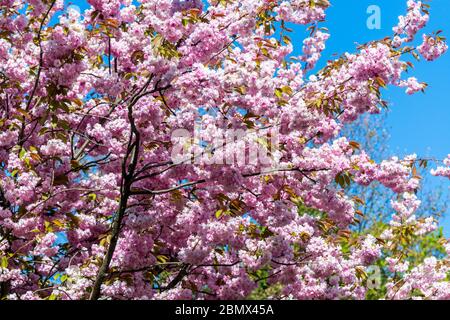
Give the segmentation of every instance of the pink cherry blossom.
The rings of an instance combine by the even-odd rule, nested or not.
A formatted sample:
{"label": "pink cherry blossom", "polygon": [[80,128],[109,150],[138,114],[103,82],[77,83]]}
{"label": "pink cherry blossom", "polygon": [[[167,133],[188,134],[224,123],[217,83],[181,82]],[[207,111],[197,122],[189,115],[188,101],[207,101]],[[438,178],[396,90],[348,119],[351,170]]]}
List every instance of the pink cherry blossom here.
{"label": "pink cherry blossom", "polygon": [[423,57],[428,61],[432,61],[438,58],[447,51],[448,47],[447,44],[438,37],[434,37],[423,34],[423,42],[418,48],[418,50]]}
{"label": "pink cherry blossom", "polygon": [[[386,298],[401,299],[417,298],[417,290],[430,299],[449,299],[448,257],[427,257],[420,265],[410,265],[398,253],[409,238],[427,236],[439,226],[433,217],[417,215],[421,202],[416,195],[421,183],[416,166],[424,161],[420,156],[393,157],[375,162],[364,148],[341,131],[363,114],[381,113],[389,104],[383,100],[383,89],[389,86],[405,88],[408,95],[427,88],[413,76],[404,76],[411,66],[406,55],[419,53],[427,60],[435,60],[448,49],[439,31],[432,36],[424,35],[424,43],[417,48],[408,46],[429,19],[422,2],[409,0],[407,14],[400,17],[392,37],[370,42],[325,63],[321,70],[315,71],[330,35],[322,25],[329,3],[325,0],[245,0],[241,1],[157,0],[90,0],[84,13],[69,7],[69,1],[25,1],[1,1],[2,6],[16,8],[2,11],[0,47],[0,299],[25,300],[54,299],[248,299],[260,286],[263,277],[266,285],[279,288],[272,299],[364,299],[368,293],[367,272],[383,258],[387,264],[387,286]],[[366,187],[374,183],[393,192],[391,219],[379,237],[374,234],[354,235],[364,201],[351,191],[352,186]],[[289,41],[290,25],[305,25],[311,32],[298,43]],[[435,175],[450,178],[450,157],[431,172]],[[294,58],[292,52],[303,52]]]}

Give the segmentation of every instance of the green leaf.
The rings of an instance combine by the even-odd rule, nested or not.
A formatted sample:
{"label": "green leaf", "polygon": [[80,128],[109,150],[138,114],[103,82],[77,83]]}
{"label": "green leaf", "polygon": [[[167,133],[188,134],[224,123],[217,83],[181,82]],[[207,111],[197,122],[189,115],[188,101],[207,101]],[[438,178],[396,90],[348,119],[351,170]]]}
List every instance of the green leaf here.
{"label": "green leaf", "polygon": [[48,232],[52,232],[53,230],[53,229],[49,221],[45,221],[44,223],[45,231]]}
{"label": "green leaf", "polygon": [[279,98],[281,99],[283,96],[283,92],[281,88],[276,88],[275,91],[275,95]]}
{"label": "green leaf", "polygon": [[291,39],[287,36],[283,36],[283,39],[284,43],[289,44],[291,43]]}
{"label": "green leaf", "polygon": [[183,18],[182,21],[182,25],[185,27],[189,24],[190,20],[189,22],[189,18]]}
{"label": "green leaf", "polygon": [[292,95],[293,93],[293,89],[292,91],[291,87],[287,86],[284,86],[281,88],[282,92],[283,92],[289,95]]}
{"label": "green leaf", "polygon": [[7,268],[8,266],[8,259],[4,256],[1,258],[1,262],[0,266],[3,268]]}
{"label": "green leaf", "polygon": [[247,90],[246,89],[246,88],[243,84],[242,86],[237,87],[234,89],[242,95],[245,95]]}
{"label": "green leaf", "polygon": [[157,259],[160,263],[166,263],[169,259],[167,256],[163,255],[159,255],[158,254]]}
{"label": "green leaf", "polygon": [[22,147],[19,153],[19,158],[22,159],[23,159],[26,153],[26,149]]}
{"label": "green leaf", "polygon": [[33,146],[29,146],[29,150],[32,152],[37,153],[38,152],[37,148]]}

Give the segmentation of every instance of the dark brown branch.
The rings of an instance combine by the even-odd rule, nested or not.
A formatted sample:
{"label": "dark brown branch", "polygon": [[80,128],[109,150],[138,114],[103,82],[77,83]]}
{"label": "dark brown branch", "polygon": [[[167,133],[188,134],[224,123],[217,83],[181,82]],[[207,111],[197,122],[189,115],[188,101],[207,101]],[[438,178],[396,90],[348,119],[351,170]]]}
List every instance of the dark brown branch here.
{"label": "dark brown branch", "polygon": [[[50,13],[56,2],[56,0],[53,0],[45,14],[40,24],[39,30],[37,36],[37,40],[39,48],[39,64],[37,73],[34,85],[26,106],[25,111],[29,111],[31,104],[36,92],[39,85],[40,78],[43,65],[43,59],[42,36],[42,32],[46,21]],[[26,139],[24,139],[25,129],[26,128],[25,121],[25,116],[23,116],[23,120],[19,136],[18,144],[21,146],[25,143]]]}
{"label": "dark brown branch", "polygon": [[178,285],[178,283],[182,281],[185,276],[189,274],[188,270],[189,266],[188,264],[185,264],[181,269],[179,272],[175,277],[163,290],[165,291],[170,290],[174,288]]}
{"label": "dark brown branch", "polygon": [[[205,183],[206,181],[204,178],[199,180],[185,183],[171,187],[166,189],[156,190],[146,190],[148,189],[136,190],[136,189],[131,191],[131,195],[158,195],[167,193],[184,188],[197,185],[198,184]],[[304,177],[308,178],[312,182],[316,183],[316,181],[307,175],[306,172],[310,173],[311,172],[315,172],[329,170],[327,169],[320,169],[304,170],[297,168],[281,168],[279,169],[275,169],[266,171],[262,171],[253,173],[245,174],[241,175],[245,178],[248,178],[262,175],[280,172],[300,172]]]}
{"label": "dark brown branch", "polygon": [[136,125],[133,113],[133,108],[139,100],[139,99],[148,94],[159,92],[168,89],[171,85],[160,88],[158,86],[160,81],[157,81],[153,90],[146,91],[153,78],[153,73],[144,85],[132,98],[128,107],[128,117],[131,132],[128,144],[127,151],[122,163],[122,176],[120,190],[121,195],[119,205],[119,209],[114,219],[111,231],[111,239],[104,258],[97,274],[90,297],[90,300],[97,300],[101,294],[101,286],[107,273],[118,242],[123,218],[124,218],[128,204],[129,197],[131,196],[131,186],[134,180],[135,173],[138,163],[141,140],[140,133]]}
{"label": "dark brown branch", "polygon": [[[133,103],[128,108],[128,116],[130,123],[131,130],[130,141],[128,146],[127,153],[123,161],[122,166],[121,197],[119,204],[119,209],[114,219],[111,231],[111,239],[105,256],[100,267],[95,280],[90,297],[90,300],[96,300],[100,297],[101,291],[101,286],[107,273],[119,239],[122,221],[126,211],[130,194],[130,190],[135,168],[136,168],[139,154],[140,140],[140,134],[135,124],[133,116]],[[131,161],[127,167],[128,160],[131,155],[132,157]],[[134,135],[134,142],[132,140]]]}

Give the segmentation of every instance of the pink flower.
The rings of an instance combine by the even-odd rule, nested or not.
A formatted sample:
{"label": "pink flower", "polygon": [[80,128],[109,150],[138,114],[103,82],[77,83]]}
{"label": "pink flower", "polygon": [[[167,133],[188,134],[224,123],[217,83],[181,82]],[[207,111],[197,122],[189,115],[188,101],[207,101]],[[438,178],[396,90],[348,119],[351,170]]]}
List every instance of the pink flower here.
{"label": "pink flower", "polygon": [[424,83],[419,83],[416,77],[411,77],[404,81],[400,81],[399,87],[407,87],[406,92],[406,93],[411,95],[426,88],[426,84]]}
{"label": "pink flower", "polygon": [[41,147],[41,152],[43,155],[50,156],[59,156],[66,155],[67,153],[67,146],[63,141],[56,139],[52,139],[47,142],[47,144]]}
{"label": "pink flower", "polygon": [[[398,47],[405,42],[409,42],[413,40],[418,31],[424,28],[430,17],[423,6],[422,1],[412,0],[408,0],[407,4],[408,8],[408,12],[406,16],[399,16],[399,24],[392,29],[397,35],[394,39],[394,46]],[[400,38],[399,35],[406,35],[406,38]]]}
{"label": "pink flower", "polygon": [[432,61],[438,58],[446,52],[448,48],[447,44],[442,40],[440,38],[436,37],[429,36],[424,34],[423,37],[423,43],[417,48],[421,55],[428,61]]}

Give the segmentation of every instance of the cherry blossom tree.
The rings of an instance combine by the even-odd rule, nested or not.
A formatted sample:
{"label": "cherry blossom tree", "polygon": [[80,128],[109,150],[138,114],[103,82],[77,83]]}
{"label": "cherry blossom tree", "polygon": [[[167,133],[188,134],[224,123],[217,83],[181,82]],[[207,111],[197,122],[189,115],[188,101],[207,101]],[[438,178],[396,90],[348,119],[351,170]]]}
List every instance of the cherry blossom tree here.
{"label": "cherry blossom tree", "polygon": [[[357,143],[339,135],[342,128],[364,114],[380,113],[388,104],[381,98],[385,86],[405,87],[409,95],[425,89],[427,85],[403,74],[413,66],[408,57],[433,61],[448,49],[441,32],[423,35],[420,46],[412,44],[428,21],[428,5],[416,0],[407,1],[407,11],[393,30],[392,37],[370,42],[331,61],[313,75],[329,34],[321,24],[325,19],[328,0],[212,0],[207,3],[199,0],[88,0],[90,8],[81,13],[62,0],[0,0],[2,30],[0,36],[0,297],[4,299],[242,299],[248,297],[262,281],[282,286],[273,299],[365,299],[368,288],[367,270],[385,251],[393,275],[387,280],[385,299],[450,299],[449,257],[429,257],[413,269],[404,261],[410,242],[436,229],[435,219],[413,215],[420,203],[415,194],[421,183],[416,170],[430,162],[415,155],[376,162]],[[349,237],[351,227],[357,223],[363,198],[349,194],[350,185],[368,186],[376,181],[399,195],[392,200],[392,221],[380,237],[368,234],[355,239]],[[306,25],[311,34],[304,40],[300,57],[292,54],[294,48],[289,36],[292,24]],[[448,158],[432,174],[449,177]],[[244,132],[236,139],[221,139],[230,132]],[[251,157],[254,149],[265,156]]]}

